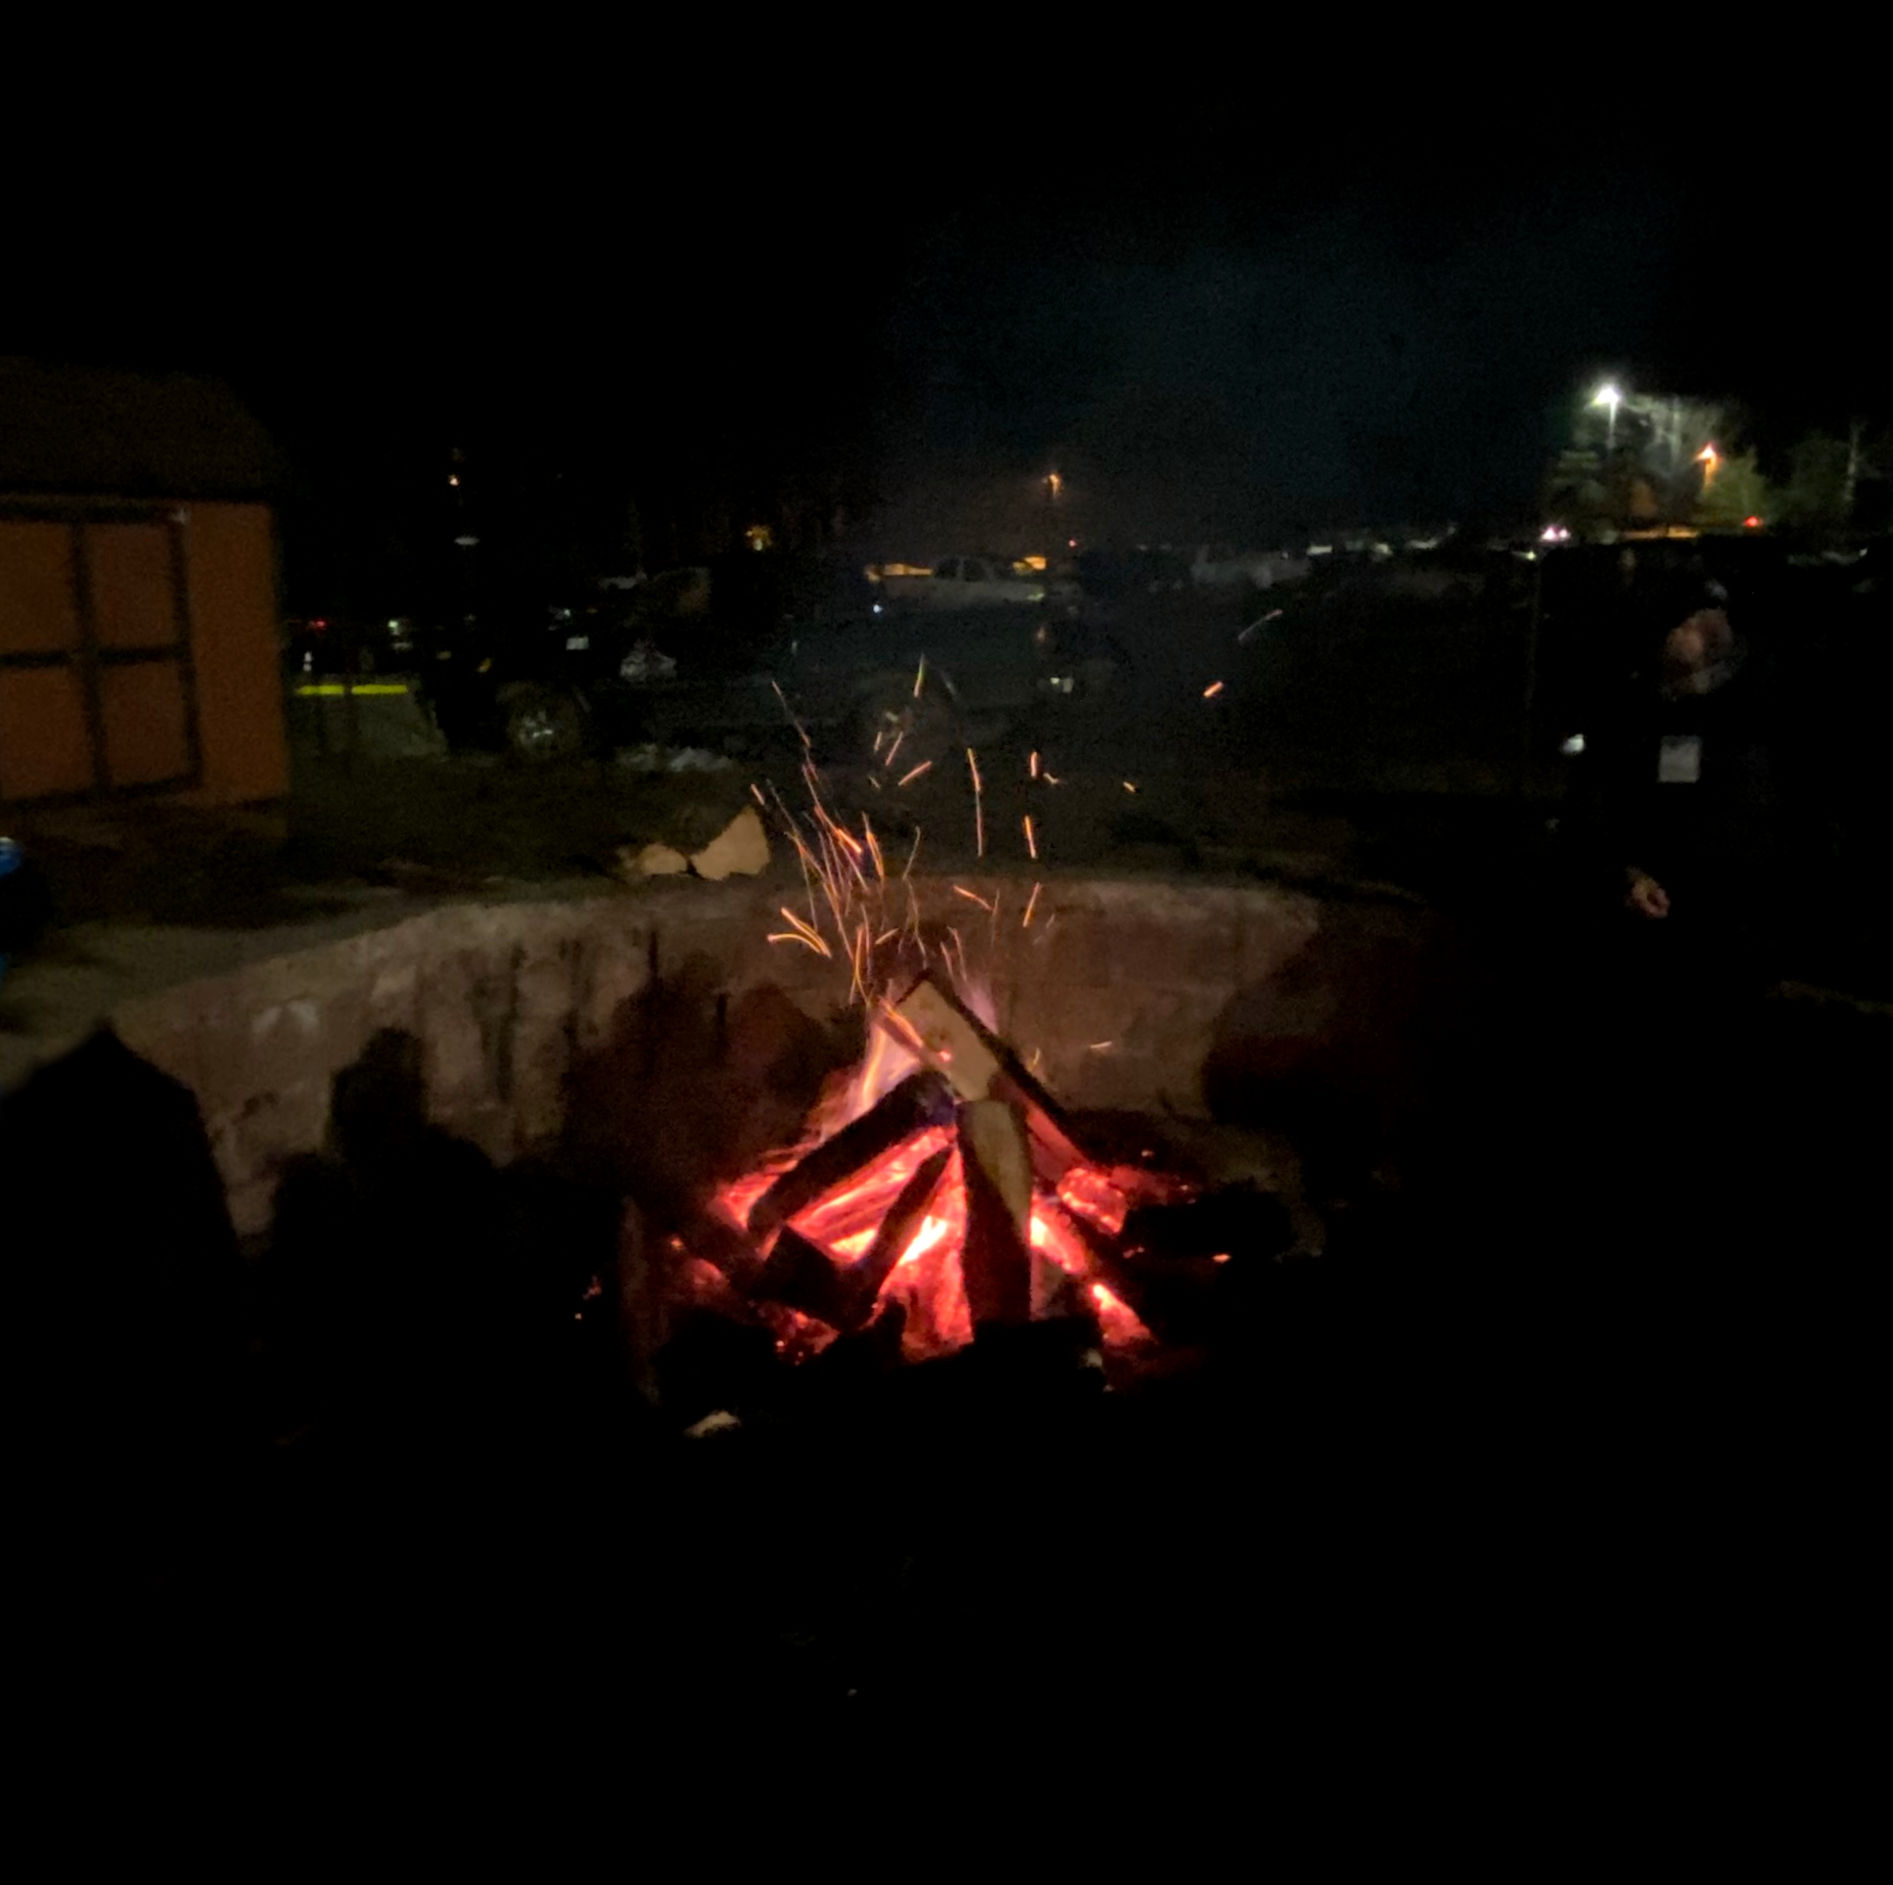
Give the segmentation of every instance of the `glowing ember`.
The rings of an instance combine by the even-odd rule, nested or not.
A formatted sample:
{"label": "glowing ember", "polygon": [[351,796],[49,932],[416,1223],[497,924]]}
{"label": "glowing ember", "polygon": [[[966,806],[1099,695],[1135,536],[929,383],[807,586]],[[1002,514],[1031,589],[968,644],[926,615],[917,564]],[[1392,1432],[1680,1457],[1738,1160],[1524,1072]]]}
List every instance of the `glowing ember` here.
{"label": "glowing ember", "polygon": [[952,1227],[949,1219],[941,1216],[927,1216],[896,1263],[896,1268],[917,1264],[926,1254],[944,1241],[949,1235]]}
{"label": "glowing ember", "polygon": [[1067,1172],[1059,1182],[1058,1196],[1066,1206],[1090,1223],[1114,1236],[1121,1230],[1130,1207],[1128,1196],[1109,1176],[1093,1167],[1078,1166]]}

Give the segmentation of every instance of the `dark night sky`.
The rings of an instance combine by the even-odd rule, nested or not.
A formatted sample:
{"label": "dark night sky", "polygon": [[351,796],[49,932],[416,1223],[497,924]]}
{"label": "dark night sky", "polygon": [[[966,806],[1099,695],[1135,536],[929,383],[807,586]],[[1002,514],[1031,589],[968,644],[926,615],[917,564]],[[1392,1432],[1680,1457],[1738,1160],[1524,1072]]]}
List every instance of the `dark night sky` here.
{"label": "dark night sky", "polygon": [[1764,449],[1856,410],[1886,417],[1885,320],[1867,144],[1825,139],[1802,166],[1718,157],[1693,136],[1656,150],[1626,136],[1538,137],[1519,118],[1438,136],[1392,122],[1372,149],[1329,136],[1295,161],[1250,115],[1186,136],[1022,139],[979,167],[910,161],[846,128],[761,166],[691,164],[689,149],[590,137],[521,154],[512,139],[438,165],[419,147],[284,169],[222,222],[130,198],[101,204],[102,238],[55,270],[19,265],[0,313],[0,349],[225,373],[279,435],[307,485],[363,512],[391,505],[456,442],[566,465],[572,476],[662,481],[683,469],[837,467],[884,496],[938,475],[1027,480],[1052,464],[1203,523],[1458,516],[1526,504],[1577,392],[1607,370],[1641,386],[1741,397]]}

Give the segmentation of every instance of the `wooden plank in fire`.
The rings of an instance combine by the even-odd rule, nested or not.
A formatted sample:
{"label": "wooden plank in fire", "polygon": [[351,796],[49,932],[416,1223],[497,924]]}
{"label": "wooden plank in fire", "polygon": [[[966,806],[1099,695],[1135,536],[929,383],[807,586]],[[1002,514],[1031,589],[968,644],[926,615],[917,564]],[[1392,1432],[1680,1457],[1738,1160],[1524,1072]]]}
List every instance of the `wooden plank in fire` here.
{"label": "wooden plank in fire", "polygon": [[1053,1187],[1072,1165],[1086,1160],[1059,1105],[1018,1060],[1017,1055],[956,997],[925,974],[893,1009],[893,1021],[883,1014],[881,1021],[901,1043],[949,1081],[963,1102],[1002,1098],[1020,1108],[1027,1122],[1034,1169]]}
{"label": "wooden plank in fire", "polygon": [[840,1329],[854,1326],[853,1294],[845,1265],[840,1264],[823,1248],[784,1226],[751,1293],[755,1296],[780,1302]]}
{"label": "wooden plank in fire", "polygon": [[709,1262],[740,1290],[750,1290],[764,1269],[764,1258],[738,1227],[714,1210],[702,1209],[691,1212],[677,1224],[677,1233],[684,1246],[693,1254]]}
{"label": "wooden plank in fire", "polygon": [[878,1293],[925,1216],[953,1153],[949,1146],[926,1160],[907,1182],[887,1212],[868,1251],[855,1263],[844,1263],[790,1226],[783,1227],[751,1294],[781,1302],[847,1333],[865,1326],[874,1314]]}
{"label": "wooden plank in fire", "polygon": [[929,1157],[913,1174],[885,1215],[868,1250],[850,1271],[856,1317],[864,1321],[871,1312],[878,1293],[924,1220],[952,1157],[952,1147],[946,1147]]}
{"label": "wooden plank in fire", "polygon": [[941,1073],[928,1067],[906,1077],[864,1113],[807,1153],[797,1164],[779,1176],[751,1207],[747,1222],[751,1233],[762,1236],[791,1220],[911,1134],[951,1118],[951,1086]]}
{"label": "wooden plank in fire", "polygon": [[959,1116],[959,1136],[968,1214],[960,1264],[973,1326],[1020,1326],[1030,1320],[1032,1291],[1029,1230],[1034,1172],[1022,1110],[1002,1098],[963,1101]]}

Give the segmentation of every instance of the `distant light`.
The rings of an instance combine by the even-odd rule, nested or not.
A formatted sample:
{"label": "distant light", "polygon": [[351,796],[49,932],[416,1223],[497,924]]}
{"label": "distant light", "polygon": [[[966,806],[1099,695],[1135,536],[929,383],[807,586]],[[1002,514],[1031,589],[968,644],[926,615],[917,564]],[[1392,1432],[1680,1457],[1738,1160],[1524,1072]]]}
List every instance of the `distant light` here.
{"label": "distant light", "polygon": [[457,474],[450,474],[448,481],[451,487],[459,487],[461,480]]}
{"label": "distant light", "polygon": [[1546,527],[1541,534],[1540,541],[1546,543],[1561,543],[1570,541],[1571,533],[1568,527],[1552,523]]}
{"label": "distant light", "polygon": [[1581,733],[1576,733],[1563,741],[1560,752],[1569,757],[1581,756],[1586,750],[1585,736]]}
{"label": "distant light", "polygon": [[1751,515],[1744,519],[1745,528],[1758,529],[1762,527],[1762,521],[1758,515]]}
{"label": "distant light", "polygon": [[1059,473],[1054,471],[1048,474],[1046,481],[1051,496],[1054,500],[1062,493],[1063,479]]}
{"label": "distant light", "polygon": [[884,613],[884,605],[879,602],[872,603],[872,614],[879,615]]}
{"label": "distant light", "polygon": [[1704,463],[1712,467],[1718,462],[1720,456],[1713,443],[1708,443],[1696,456],[1695,462]]}
{"label": "distant light", "polygon": [[392,618],[388,621],[387,626],[390,631],[398,631],[400,627],[400,622],[398,618]]}
{"label": "distant light", "polygon": [[475,547],[478,543],[478,537],[471,535],[460,535],[453,540],[458,547]]}
{"label": "distant light", "polygon": [[1307,554],[1311,556],[1326,556],[1333,554],[1333,544],[1312,544],[1308,546]]}
{"label": "distant light", "polygon": [[1614,409],[1622,403],[1624,395],[1614,383],[1606,382],[1596,393],[1590,403],[1594,406],[1602,406]]}
{"label": "distant light", "polygon": [[1078,541],[1075,537],[1068,539],[1068,548],[1075,550],[1078,546]]}

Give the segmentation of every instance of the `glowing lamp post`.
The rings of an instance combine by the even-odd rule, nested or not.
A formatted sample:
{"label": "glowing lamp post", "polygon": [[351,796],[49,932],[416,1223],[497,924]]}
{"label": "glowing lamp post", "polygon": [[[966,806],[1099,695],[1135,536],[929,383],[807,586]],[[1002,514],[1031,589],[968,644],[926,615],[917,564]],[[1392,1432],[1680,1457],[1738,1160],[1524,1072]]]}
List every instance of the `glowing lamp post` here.
{"label": "glowing lamp post", "polygon": [[1590,403],[1594,407],[1604,407],[1607,411],[1607,433],[1606,462],[1614,451],[1614,435],[1618,411],[1625,397],[1615,383],[1608,382],[1596,391]]}

